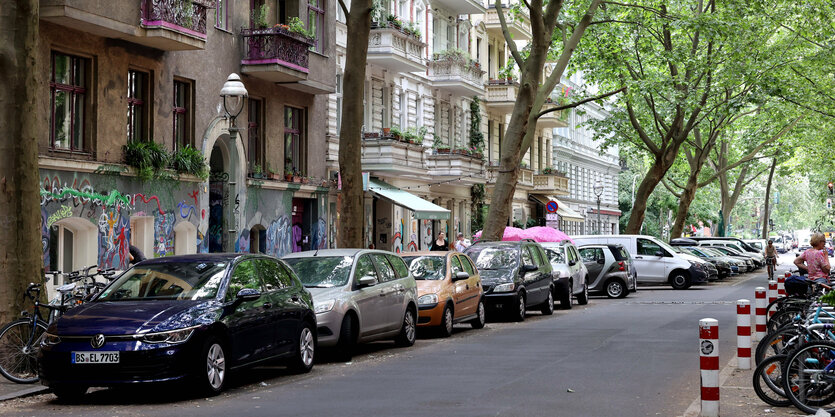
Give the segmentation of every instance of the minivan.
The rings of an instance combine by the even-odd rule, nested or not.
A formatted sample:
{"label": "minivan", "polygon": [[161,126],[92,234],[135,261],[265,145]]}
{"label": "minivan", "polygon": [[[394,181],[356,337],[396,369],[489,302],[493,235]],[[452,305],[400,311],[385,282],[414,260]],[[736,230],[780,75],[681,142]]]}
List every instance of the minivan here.
{"label": "minivan", "polygon": [[687,289],[693,284],[705,282],[707,278],[707,274],[699,264],[685,259],[674,251],[669,245],[651,236],[639,235],[585,235],[572,237],[578,246],[593,244],[620,244],[629,252],[633,260],[637,274],[637,280],[639,284],[669,284],[675,289]]}

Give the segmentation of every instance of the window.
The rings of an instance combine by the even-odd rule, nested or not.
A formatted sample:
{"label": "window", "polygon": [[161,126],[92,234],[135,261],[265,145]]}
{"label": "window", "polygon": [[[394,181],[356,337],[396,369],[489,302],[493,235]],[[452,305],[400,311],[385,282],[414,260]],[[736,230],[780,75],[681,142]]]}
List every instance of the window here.
{"label": "window", "polygon": [[454,276],[458,273],[464,271],[459,259],[457,256],[452,256],[451,259],[451,264],[450,266],[453,277]]}
{"label": "window", "polygon": [[301,175],[305,175],[306,171],[306,164],[303,128],[303,110],[297,108],[285,107],[285,144],[284,148],[285,160],[285,171],[290,170],[294,172],[298,171]]}
{"label": "window", "polygon": [[262,289],[260,280],[256,268],[255,260],[249,259],[251,260],[245,260],[236,265],[229,282],[228,288],[225,297],[225,302],[230,302],[235,300],[238,292],[243,289],[255,289],[261,291]]}
{"label": "window", "polygon": [[392,265],[394,269],[397,274],[398,278],[404,278],[408,277],[409,270],[405,263],[403,259],[398,256],[394,255],[386,255],[388,259]]}
{"label": "window", "polygon": [[371,260],[370,256],[366,255],[365,256],[361,256],[357,262],[355,269],[355,282],[358,282],[360,278],[368,276],[379,280],[377,273]]}
{"label": "window", "polygon": [[148,101],[149,93],[149,74],[144,72],[133,70],[128,70],[128,92],[127,97],[128,107],[127,134],[128,142],[141,141],[145,141],[149,139],[148,133],[150,129],[148,128],[150,99]]}
{"label": "window", "polygon": [[385,282],[392,281],[396,279],[396,275],[394,270],[389,263],[385,255],[381,254],[373,254],[374,262],[376,265],[380,278],[380,282]]}
{"label": "window", "polygon": [[315,44],[311,49],[322,54],[324,51],[324,28],[325,0],[308,0],[308,30],[314,34]]}
{"label": "window", "polygon": [[534,265],[534,262],[531,254],[528,247],[524,247],[522,250],[522,265]]}
{"label": "window", "polygon": [[192,83],[185,80],[174,80],[174,104],[173,111],[174,115],[173,120],[174,143],[175,149],[179,149],[188,145],[193,145],[192,141],[193,131],[192,123],[193,113],[192,105],[193,101]]}
{"label": "window", "polygon": [[231,0],[216,0],[216,18],[215,27],[224,30],[228,30],[228,24],[229,12],[230,4]]}
{"label": "window", "polygon": [[257,259],[258,267],[267,292],[274,291],[292,286],[292,280],[288,274],[287,271],[274,261],[269,259]]}
{"label": "window", "polygon": [[254,165],[262,166],[265,172],[267,167],[264,167],[264,144],[263,139],[264,135],[263,128],[264,128],[263,117],[264,113],[262,100],[253,98],[248,100],[248,158],[250,169],[254,171]]}
{"label": "window", "polygon": [[336,103],[336,135],[338,135],[341,129],[342,119],[343,95],[343,74],[336,74],[336,91],[335,95]]}
{"label": "window", "polygon": [[637,241],[637,252],[639,255],[656,256],[657,251],[663,252],[662,248],[658,245],[650,240],[638,238]]}
{"label": "window", "polygon": [[499,122],[498,127],[498,155],[497,160],[501,160],[501,154],[502,146],[504,131],[504,124]]}
{"label": "window", "polygon": [[466,272],[471,276],[472,276],[476,275],[476,271],[474,266],[470,260],[465,256],[459,256],[462,265],[465,271]]}
{"label": "window", "polygon": [[581,258],[584,262],[589,263],[597,262],[600,259],[605,259],[603,254],[603,250],[600,248],[582,248],[579,250]]}
{"label": "window", "polygon": [[88,147],[85,141],[85,116],[87,112],[87,75],[89,64],[88,59],[53,52],[50,85],[51,98],[50,143],[53,148],[74,151],[86,151]]}

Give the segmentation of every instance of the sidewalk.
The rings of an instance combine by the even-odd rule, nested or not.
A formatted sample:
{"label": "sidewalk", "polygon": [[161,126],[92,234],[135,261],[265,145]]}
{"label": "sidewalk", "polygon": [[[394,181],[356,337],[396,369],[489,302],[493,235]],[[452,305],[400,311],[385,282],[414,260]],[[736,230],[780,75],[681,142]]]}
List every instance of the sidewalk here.
{"label": "sidewalk", "polygon": [[39,383],[31,384],[16,384],[0,376],[0,401],[4,401],[8,400],[42,393],[49,389]]}

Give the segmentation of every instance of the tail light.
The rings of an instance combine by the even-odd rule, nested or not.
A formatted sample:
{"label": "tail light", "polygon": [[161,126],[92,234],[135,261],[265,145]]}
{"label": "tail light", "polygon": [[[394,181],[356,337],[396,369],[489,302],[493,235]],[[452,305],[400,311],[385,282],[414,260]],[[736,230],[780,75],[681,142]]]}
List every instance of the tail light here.
{"label": "tail light", "polygon": [[618,261],[619,269],[617,270],[621,271],[625,271],[624,262],[622,261]]}

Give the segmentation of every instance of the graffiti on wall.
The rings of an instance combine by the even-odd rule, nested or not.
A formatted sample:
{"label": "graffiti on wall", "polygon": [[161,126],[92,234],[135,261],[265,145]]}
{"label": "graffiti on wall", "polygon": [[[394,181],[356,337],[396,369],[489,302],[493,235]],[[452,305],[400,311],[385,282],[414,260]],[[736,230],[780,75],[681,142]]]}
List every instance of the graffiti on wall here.
{"label": "graffiti on wall", "polygon": [[174,240],[175,236],[174,231],[175,217],[173,213],[169,213],[160,215],[154,217],[154,255],[157,257],[161,257],[174,255]]}
{"label": "graffiti on wall", "polygon": [[410,240],[407,246],[407,251],[419,251],[417,243],[419,230],[418,221],[417,219],[412,219],[410,223],[410,231],[409,229]]}
{"label": "graffiti on wall", "polygon": [[313,228],[312,235],[311,250],[318,249],[323,249],[327,247],[327,243],[328,229],[326,222],[324,218],[320,217],[316,223]]}
{"label": "graffiti on wall", "polygon": [[434,240],[432,226],[432,221],[427,219],[421,220],[421,246],[422,250],[430,250],[432,242]]}
{"label": "graffiti on wall", "polygon": [[291,234],[290,219],[287,215],[283,215],[270,223],[266,233],[266,253],[273,256],[279,257],[292,252],[291,241]]}
{"label": "graffiti on wall", "polygon": [[98,265],[104,265],[109,268],[126,269],[128,265],[129,261],[130,223],[128,217],[122,215],[121,210],[117,209],[107,209],[101,215],[98,222],[99,238],[99,248]]}
{"label": "graffiti on wall", "polygon": [[245,252],[249,252],[250,248],[250,235],[249,230],[244,230],[240,232],[240,233],[235,243],[235,252],[240,253]]}

